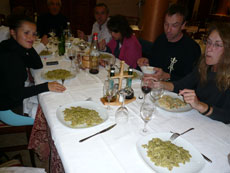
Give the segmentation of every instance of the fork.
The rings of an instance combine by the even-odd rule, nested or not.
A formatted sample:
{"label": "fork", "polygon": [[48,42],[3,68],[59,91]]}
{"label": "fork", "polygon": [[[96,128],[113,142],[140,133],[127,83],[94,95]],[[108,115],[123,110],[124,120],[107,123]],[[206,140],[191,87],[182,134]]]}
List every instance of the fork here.
{"label": "fork", "polygon": [[65,79],[61,79],[62,83],[62,85],[64,85]]}
{"label": "fork", "polygon": [[187,130],[182,133],[178,134],[180,133],[173,133],[171,137],[170,138],[171,141],[175,140],[176,138],[192,130],[194,130],[194,128],[191,128]]}
{"label": "fork", "polygon": [[230,166],[230,152],[228,155],[228,162]]}

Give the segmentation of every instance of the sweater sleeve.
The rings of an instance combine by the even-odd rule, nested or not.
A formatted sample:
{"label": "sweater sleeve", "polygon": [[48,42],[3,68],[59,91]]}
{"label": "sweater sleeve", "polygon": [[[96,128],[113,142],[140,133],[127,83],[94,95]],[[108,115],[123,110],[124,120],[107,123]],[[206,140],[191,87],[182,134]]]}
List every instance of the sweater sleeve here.
{"label": "sweater sleeve", "polygon": [[173,91],[177,93],[180,91],[178,90],[187,89],[195,89],[196,86],[199,80],[199,76],[198,78],[199,75],[197,69],[194,69],[193,72],[192,72],[185,77],[180,80],[172,82],[174,86],[174,90]]}
{"label": "sweater sleeve", "polygon": [[227,99],[225,99],[221,105],[215,106],[211,106],[213,107],[213,111],[211,115],[209,115],[209,117],[215,120],[221,121],[225,123],[230,123],[230,90],[228,89],[225,93],[226,97],[225,98]]}
{"label": "sweater sleeve", "polygon": [[[1,87],[1,93],[0,91],[2,98],[1,98],[3,105],[1,106],[7,108],[19,105],[23,100],[25,98],[26,98],[39,94],[39,93],[49,91],[48,87],[48,83],[44,83],[39,85],[27,87],[24,87],[24,83],[27,77],[27,72],[23,63],[20,59],[19,57],[15,58],[11,57],[12,54],[5,54],[2,60],[1,69],[2,78]],[[14,63],[11,63],[13,59]]]}
{"label": "sweater sleeve", "polygon": [[37,53],[34,48],[32,48],[27,51],[28,55],[24,57],[24,63],[25,63],[27,68],[39,69],[43,67],[43,65],[39,55]]}

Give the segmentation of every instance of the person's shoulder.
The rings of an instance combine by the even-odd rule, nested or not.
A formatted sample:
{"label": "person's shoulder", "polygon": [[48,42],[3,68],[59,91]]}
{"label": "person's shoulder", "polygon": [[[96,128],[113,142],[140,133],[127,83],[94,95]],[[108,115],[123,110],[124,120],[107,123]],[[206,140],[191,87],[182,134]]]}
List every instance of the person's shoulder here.
{"label": "person's shoulder", "polygon": [[168,42],[165,34],[163,33],[159,35],[154,42],[155,43],[164,42]]}
{"label": "person's shoulder", "polygon": [[133,46],[138,47],[136,46],[140,47],[141,47],[141,46],[135,35],[130,36],[132,37],[126,38],[124,40],[124,44],[131,46]]}
{"label": "person's shoulder", "polygon": [[196,41],[191,38],[186,34],[184,34],[182,39],[183,39],[184,44],[189,46],[198,47],[199,47],[199,45]]}

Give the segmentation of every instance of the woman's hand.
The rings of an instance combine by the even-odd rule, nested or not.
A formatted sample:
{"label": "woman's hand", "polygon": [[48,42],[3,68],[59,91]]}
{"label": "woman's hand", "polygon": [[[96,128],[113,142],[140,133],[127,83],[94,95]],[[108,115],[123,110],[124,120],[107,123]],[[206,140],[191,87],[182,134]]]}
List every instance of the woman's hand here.
{"label": "woman's hand", "polygon": [[62,92],[66,90],[66,88],[62,85],[57,82],[50,82],[49,81],[48,86],[49,91],[58,92]]}
{"label": "woman's hand", "polygon": [[200,103],[199,99],[198,99],[194,90],[188,89],[182,89],[184,90],[180,90],[179,94],[183,96],[185,102],[189,104],[194,108],[197,109],[199,107]]}
{"label": "woman's hand", "polygon": [[[207,111],[208,109],[208,105],[206,103],[200,102],[197,96],[196,95],[195,91],[190,89],[184,89],[182,90],[178,93],[184,97],[184,101],[189,104],[195,109],[199,111],[201,113],[203,113]],[[213,110],[212,107],[209,112],[206,114],[207,116],[211,114]]]}

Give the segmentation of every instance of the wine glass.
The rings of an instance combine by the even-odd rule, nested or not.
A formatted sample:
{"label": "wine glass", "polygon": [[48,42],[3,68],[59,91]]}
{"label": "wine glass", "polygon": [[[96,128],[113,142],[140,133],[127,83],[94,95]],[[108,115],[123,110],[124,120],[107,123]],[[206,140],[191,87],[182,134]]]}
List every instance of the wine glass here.
{"label": "wine glass", "polygon": [[71,60],[71,69],[75,68],[74,67],[73,60],[74,60],[76,55],[76,51],[73,49],[69,49],[67,50],[67,54],[68,58]]}
{"label": "wine glass", "polygon": [[144,95],[144,102],[145,100],[145,96],[149,93],[151,92],[153,84],[153,80],[151,79],[147,79],[143,77],[141,83],[141,88]]}
{"label": "wine glass", "polygon": [[141,131],[142,134],[145,135],[149,132],[148,131],[146,127],[147,123],[152,119],[154,111],[155,111],[155,105],[153,103],[149,102],[144,102],[141,107],[140,112],[141,119],[144,121],[144,127]]}
{"label": "wine glass", "polygon": [[164,90],[162,88],[158,87],[159,88],[152,88],[151,92],[150,93],[151,97],[152,97],[154,102],[161,98],[164,93]]}
{"label": "wine glass", "polygon": [[126,94],[124,90],[120,90],[119,93],[119,102],[122,102],[122,104],[117,110],[115,114],[115,119],[116,123],[121,124],[123,124],[128,122],[128,118],[129,112],[127,108],[125,106],[124,101],[125,103],[125,98]]}
{"label": "wine glass", "polygon": [[110,103],[111,101],[115,96],[116,95],[114,90],[114,86],[112,84],[111,86],[111,81],[109,80],[105,80],[103,89],[103,93],[104,97],[108,102],[107,109],[110,110],[111,110]]}

